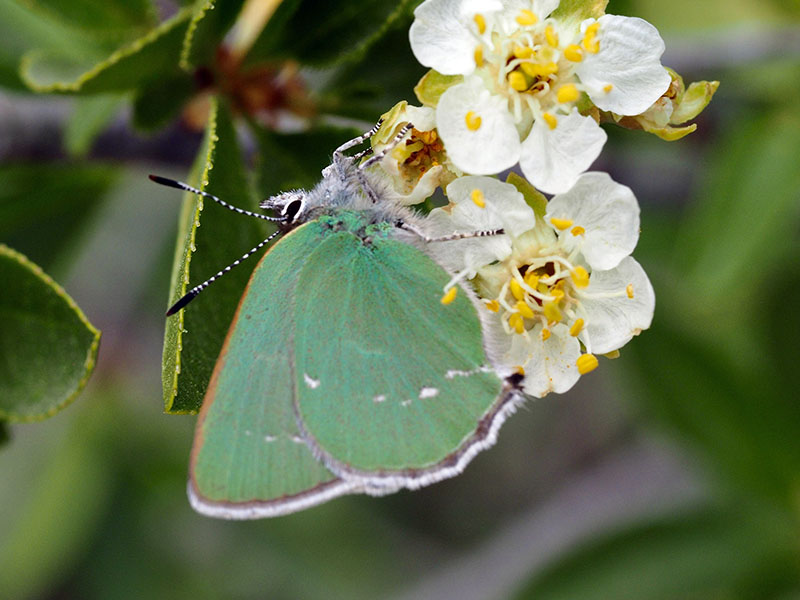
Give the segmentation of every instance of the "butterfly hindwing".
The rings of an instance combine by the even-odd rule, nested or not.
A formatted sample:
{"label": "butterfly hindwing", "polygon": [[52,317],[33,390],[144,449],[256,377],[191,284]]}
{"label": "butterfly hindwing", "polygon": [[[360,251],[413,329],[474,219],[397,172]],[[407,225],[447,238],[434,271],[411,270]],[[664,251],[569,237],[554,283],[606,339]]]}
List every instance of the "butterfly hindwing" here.
{"label": "butterfly hindwing", "polygon": [[309,224],[291,232],[266,254],[252,275],[215,368],[197,424],[191,463],[189,494],[195,508],[202,513],[227,518],[253,518],[283,514],[317,504],[338,495],[355,491],[357,486],[340,480],[316,460],[300,436],[293,412],[292,357],[294,300],[299,273],[306,256],[320,242],[318,229]]}
{"label": "butterfly hindwing", "polygon": [[515,396],[488,364],[477,307],[463,290],[450,305],[439,302],[450,275],[423,252],[378,228],[370,234],[338,231],[325,238],[304,261],[296,287],[294,352],[297,417],[306,439],[327,466],[342,477],[362,482],[372,494],[400,487],[418,487],[456,474],[477,451],[491,444],[497,428],[514,403]]}

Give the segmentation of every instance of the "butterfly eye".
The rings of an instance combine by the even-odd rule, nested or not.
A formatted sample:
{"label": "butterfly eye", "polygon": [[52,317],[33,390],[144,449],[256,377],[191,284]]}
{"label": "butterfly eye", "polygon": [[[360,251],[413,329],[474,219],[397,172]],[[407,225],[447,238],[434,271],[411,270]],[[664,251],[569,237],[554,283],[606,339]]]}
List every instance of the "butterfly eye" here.
{"label": "butterfly eye", "polygon": [[284,216],[289,223],[293,222],[295,218],[301,211],[303,207],[304,201],[301,199],[297,199],[287,203],[282,212],[282,216]]}

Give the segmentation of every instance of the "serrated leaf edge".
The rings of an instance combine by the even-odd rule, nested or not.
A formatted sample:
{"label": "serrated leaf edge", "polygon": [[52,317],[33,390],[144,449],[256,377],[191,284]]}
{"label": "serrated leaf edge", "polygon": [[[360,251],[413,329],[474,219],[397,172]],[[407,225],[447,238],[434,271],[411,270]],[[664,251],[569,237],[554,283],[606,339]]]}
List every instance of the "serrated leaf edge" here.
{"label": "serrated leaf edge", "polygon": [[52,52],[35,50],[27,53],[22,57],[19,67],[18,73],[23,82],[32,90],[39,93],[46,93],[59,92],[64,93],[80,91],[84,84],[91,80],[121,60],[136,53],[175,28],[183,24],[193,13],[192,7],[185,7],[174,16],[153,29],[146,35],[122,47],[71,82],[58,82],[47,85],[40,85],[29,76],[29,71],[36,58]]}
{"label": "serrated leaf edge", "polygon": [[207,0],[204,5],[196,9],[188,26],[182,44],[181,52],[179,60],[179,67],[185,71],[190,71],[193,67],[190,61],[190,55],[195,33],[199,23],[207,14],[209,10],[212,10],[215,6],[215,0]]}
{"label": "serrated leaf edge", "polygon": [[24,255],[0,242],[0,255],[6,255],[28,269],[54,290],[59,297],[64,300],[90,332],[93,337],[84,365],[84,374],[79,381],[73,392],[58,405],[39,415],[32,415],[21,417],[0,409],[0,419],[9,423],[24,423],[37,422],[53,416],[71,404],[85,387],[95,367],[101,335],[101,331],[92,325],[81,309],[59,284],[43,271],[41,267],[31,261]]}

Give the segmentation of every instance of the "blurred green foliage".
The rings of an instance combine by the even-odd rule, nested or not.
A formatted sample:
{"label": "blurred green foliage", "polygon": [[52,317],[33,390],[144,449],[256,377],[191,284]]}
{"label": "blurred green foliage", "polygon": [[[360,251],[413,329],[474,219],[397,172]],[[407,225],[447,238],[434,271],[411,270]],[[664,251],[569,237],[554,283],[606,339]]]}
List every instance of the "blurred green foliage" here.
{"label": "blurred green foliage", "polygon": [[[505,427],[497,448],[477,458],[464,475],[427,489],[380,499],[353,497],[270,522],[216,522],[193,514],[183,494],[193,417],[162,415],[158,386],[160,368],[167,411],[192,412],[198,408],[213,361],[253,262],[214,285],[184,318],[167,321],[163,369],[158,358],[167,302],[231,262],[262,238],[267,229],[211,203],[154,189],[141,167],[185,179],[247,209],[277,190],[313,185],[333,148],[401,99],[408,99],[423,70],[413,59],[405,36],[415,2],[284,0],[242,56],[231,53],[238,36],[232,28],[243,2],[56,1],[0,0],[0,125],[16,116],[6,106],[66,106],[61,140],[41,134],[48,153],[4,154],[0,172],[0,241],[20,251],[59,279],[106,335],[96,375],[80,402],[54,419],[34,426],[0,423],[0,427],[0,598],[363,598],[384,597],[653,598],[794,598],[800,596],[800,413],[793,377],[800,320],[790,295],[799,280],[800,121],[795,108],[800,86],[800,6],[794,0],[610,1],[607,12],[645,17],[659,27],[668,43],[667,59],[687,79],[720,79],[723,85],[692,136],[670,145],[638,132],[609,129],[610,141],[598,166],[633,188],[643,205],[639,258],[650,275],[659,298],[654,326],[569,394],[532,403]],[[132,156],[114,152],[139,139],[132,124],[169,149],[176,137],[158,137],[171,128],[191,145],[204,128],[193,166],[162,165],[145,151]],[[60,379],[58,365],[76,365],[62,340],[46,340],[31,352],[49,361],[39,371]],[[0,305],[22,306],[21,274],[10,274],[9,250],[0,260]],[[660,460],[624,461],[616,477],[591,478],[627,450],[641,458],[654,445]],[[35,278],[55,313],[69,304],[49,279]],[[521,541],[513,534],[540,516],[551,527]],[[633,498],[650,484],[666,502],[642,507]],[[594,508],[615,491],[617,520]],[[19,314],[5,310],[0,338],[8,337]],[[672,459],[682,480],[660,481]],[[12,401],[3,378],[0,412]],[[82,324],[86,353],[92,346],[91,328]],[[572,490],[579,500],[576,508],[560,500]],[[590,524],[571,537],[566,534],[583,518]],[[687,60],[683,44],[697,51]]]}

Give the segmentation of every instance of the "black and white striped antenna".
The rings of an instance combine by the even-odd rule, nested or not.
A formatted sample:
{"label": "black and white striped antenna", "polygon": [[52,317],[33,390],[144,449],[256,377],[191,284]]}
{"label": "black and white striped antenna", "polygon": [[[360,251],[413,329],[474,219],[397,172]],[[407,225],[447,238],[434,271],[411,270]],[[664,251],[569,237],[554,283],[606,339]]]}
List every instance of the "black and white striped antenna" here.
{"label": "black and white striped antenna", "polygon": [[[212,283],[231,270],[266,245],[282,232],[278,229],[235,261],[206,280],[193,288],[168,309],[165,316],[171,316],[183,308]],[[149,178],[156,183],[193,193],[210,199],[224,207],[236,213],[273,222],[286,222],[289,217],[273,217],[235,207],[213,195],[195,188],[182,182],[150,174]]]}

